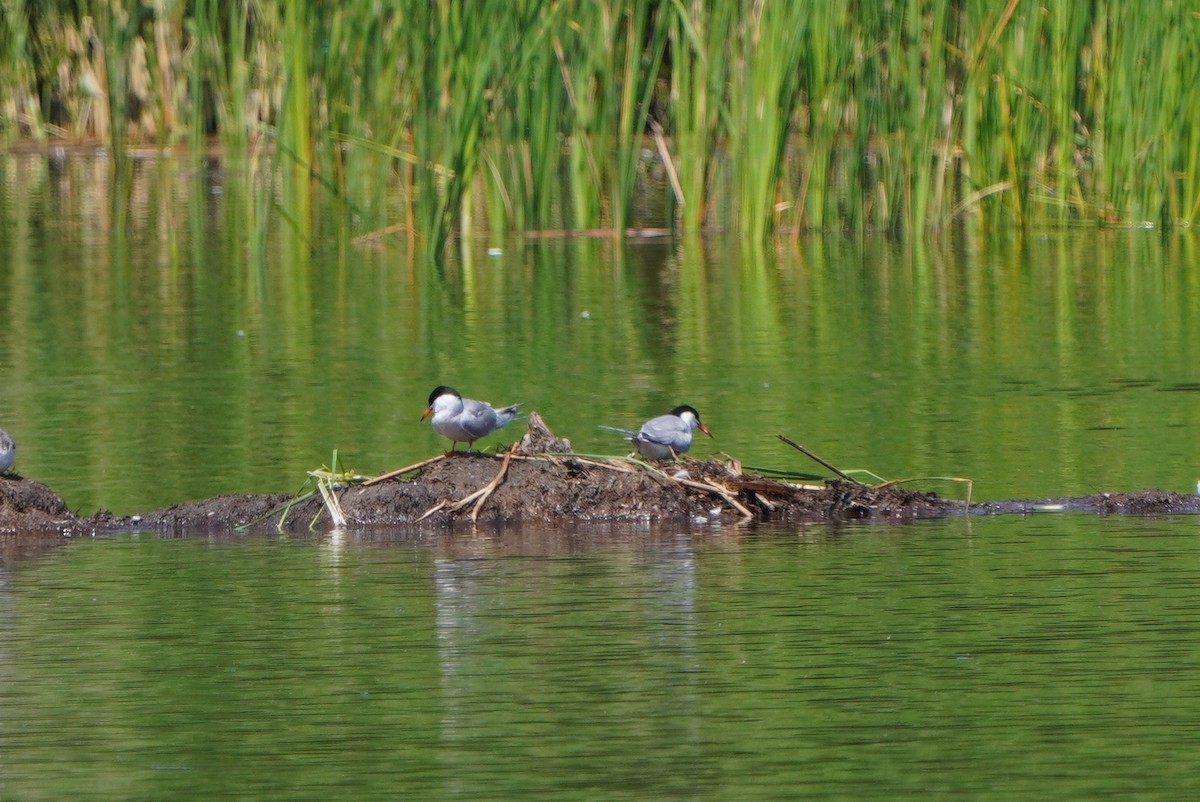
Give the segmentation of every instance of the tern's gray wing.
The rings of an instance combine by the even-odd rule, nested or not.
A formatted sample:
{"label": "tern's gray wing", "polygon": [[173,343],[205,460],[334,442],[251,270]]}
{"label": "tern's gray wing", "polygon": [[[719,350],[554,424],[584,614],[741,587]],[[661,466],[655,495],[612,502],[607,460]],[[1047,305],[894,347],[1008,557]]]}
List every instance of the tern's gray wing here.
{"label": "tern's gray wing", "polygon": [[499,425],[496,411],[487,403],[469,399],[463,399],[464,408],[459,418],[459,423],[464,431],[476,439],[482,438],[496,429]]}
{"label": "tern's gray wing", "polygon": [[673,415],[663,415],[647,421],[640,430],[639,436],[645,440],[667,446],[677,451],[687,450],[691,441],[691,427],[680,417]]}

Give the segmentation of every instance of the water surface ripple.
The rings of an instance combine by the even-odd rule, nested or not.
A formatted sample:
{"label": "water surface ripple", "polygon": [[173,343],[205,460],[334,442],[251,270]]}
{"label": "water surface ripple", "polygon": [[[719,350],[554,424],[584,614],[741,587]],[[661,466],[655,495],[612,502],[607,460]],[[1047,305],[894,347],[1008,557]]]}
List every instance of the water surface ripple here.
{"label": "water surface ripple", "polygon": [[79,798],[428,799],[774,799],[804,796],[871,798],[1188,798],[1200,788],[1192,766],[1200,716],[1200,608],[1194,520],[1107,518],[1070,514],[800,530],[511,530],[375,537],[252,538],[215,541],[134,536],[78,542],[8,563],[0,575],[0,765],[5,799]]}

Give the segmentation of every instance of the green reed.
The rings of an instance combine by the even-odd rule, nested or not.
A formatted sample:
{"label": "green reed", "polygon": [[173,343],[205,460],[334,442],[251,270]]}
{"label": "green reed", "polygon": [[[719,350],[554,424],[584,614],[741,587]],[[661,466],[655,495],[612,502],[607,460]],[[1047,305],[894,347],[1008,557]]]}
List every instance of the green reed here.
{"label": "green reed", "polygon": [[680,208],[679,218],[684,229],[695,231],[705,225],[710,210],[705,207],[714,187],[717,145],[724,129],[721,118],[729,71],[726,45],[734,29],[736,5],[732,4],[716,4],[710,9],[700,0],[675,0],[667,34],[672,54],[669,102],[671,130],[675,147],[675,166],[679,175],[680,195],[676,200]]}
{"label": "green reed", "polygon": [[543,45],[530,53],[525,80],[513,84],[508,95],[510,113],[497,116],[495,137],[491,138],[484,155],[490,176],[489,197],[494,209],[489,215],[491,225],[511,225],[517,228],[552,228],[559,224],[558,210],[562,205],[561,177],[563,146],[563,118],[567,113],[568,95],[558,90],[562,85],[561,68],[551,34],[543,41]]}
{"label": "green reed", "polygon": [[542,3],[536,0],[515,3],[492,0],[466,6],[453,0],[439,0],[433,3],[410,2],[406,10],[404,50],[396,62],[404,66],[409,85],[414,89],[412,131],[417,173],[416,202],[419,229],[430,239],[432,253],[440,252],[454,227],[475,180],[489,115],[502,101],[510,81],[520,78],[527,52],[522,43],[540,41]]}
{"label": "green reed", "polygon": [[808,39],[809,10],[798,4],[763,3],[751,7],[738,26],[735,53],[730,57],[733,65],[732,82],[740,91],[731,93],[730,110],[733,122],[729,130],[732,165],[738,191],[737,206],[742,227],[753,239],[761,239],[772,225],[777,207],[789,201],[780,196],[779,177],[792,116],[799,104],[800,59]]}
{"label": "green reed", "polygon": [[[615,166],[609,192],[612,209],[612,226],[619,231],[629,226],[639,164],[642,157],[643,137],[653,96],[658,84],[658,76],[666,44],[666,13],[660,13],[655,4],[646,0],[623,4],[620,41],[622,45],[618,70],[620,92],[614,134]],[[649,47],[641,46],[648,41]]]}
{"label": "green reed", "polygon": [[920,231],[971,218],[990,225],[1189,224],[1200,215],[1200,91],[1200,22],[1189,2],[1042,4],[1031,0],[965,4],[944,0],[846,4],[695,0],[569,0],[372,2],[262,4],[251,0],[90,0],[0,1],[0,136],[3,140],[98,139],[118,154],[136,144],[188,142],[197,153],[215,138],[224,148],[290,164],[290,193],[306,181],[368,231],[399,226],[437,252],[469,225],[491,228],[623,228],[633,222],[634,198],[649,197],[662,208],[661,218],[639,221],[694,230],[730,227],[757,241],[776,231],[838,228]]}
{"label": "green reed", "polygon": [[27,17],[23,14],[14,14],[13,4],[9,2],[0,6],[0,75],[6,80],[0,81],[0,136],[4,142],[11,142],[22,136],[45,140],[46,129],[36,95],[30,91],[35,84],[37,77],[34,63],[30,56],[38,51],[31,37]]}

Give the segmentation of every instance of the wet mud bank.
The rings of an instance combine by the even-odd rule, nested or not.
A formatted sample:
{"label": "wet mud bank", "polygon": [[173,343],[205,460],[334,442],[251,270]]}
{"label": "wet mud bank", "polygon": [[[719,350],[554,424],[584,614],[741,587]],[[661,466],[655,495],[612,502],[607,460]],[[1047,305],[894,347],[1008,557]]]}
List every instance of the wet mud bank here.
{"label": "wet mud bank", "polygon": [[870,486],[830,479],[821,486],[800,485],[741,471],[736,462],[690,459],[677,464],[653,466],[627,459],[586,457],[572,453],[569,442],[552,435],[536,413],[530,413],[527,433],[511,451],[500,454],[460,453],[440,456],[367,480],[326,476],[325,493],[314,492],[299,498],[285,494],[227,495],[182,503],[136,515],[117,517],[106,511],[80,518],[50,487],[12,474],[0,475],[0,534],[80,535],[134,530],[196,535],[251,531],[297,532],[335,528],[374,530],[398,527],[444,527],[457,525],[523,523],[555,524],[653,522],[758,522],[792,525],[861,520],[908,521],[965,514],[1023,514],[1071,510],[1105,514],[1163,515],[1200,512],[1200,496],[1153,490],[1033,500],[1013,500],[968,504],[893,484]]}
{"label": "wet mud bank", "polygon": [[1126,492],[1109,492],[1070,497],[984,502],[972,504],[969,511],[973,514],[1019,514],[1076,511],[1107,515],[1143,515],[1147,516],[1200,513],[1200,495],[1186,494],[1157,489]]}
{"label": "wet mud bank", "polygon": [[[373,529],[398,526],[440,527],[461,524],[620,522],[717,522],[756,521],[800,524],[861,519],[902,520],[943,516],[964,508],[963,503],[897,487],[875,488],[836,483],[824,488],[804,488],[768,478],[737,473],[725,462],[692,460],[660,471],[618,461],[601,461],[560,455],[530,457],[514,455],[457,454],[438,458],[390,478],[338,488],[335,495],[347,528]],[[87,518],[75,516],[51,490],[29,480],[0,480],[0,532],[39,531],[73,533],[149,530],[183,534],[209,534],[245,529],[296,532],[335,526],[329,505],[318,495],[299,501],[286,494],[228,495],[182,503],[132,516],[115,516],[103,511]]]}
{"label": "wet mud bank", "polygon": [[[566,456],[524,458],[477,454],[461,454],[437,459],[397,476],[367,484],[354,484],[335,490],[345,529],[375,530],[398,526],[435,528],[460,525],[538,522],[547,525],[587,522],[727,522],[750,521],[794,525],[861,520],[909,521],[965,514],[1024,514],[1070,511],[1110,514],[1155,515],[1200,513],[1200,497],[1156,490],[1060,498],[1000,501],[971,504],[896,486],[869,487],[836,482],[821,488],[800,487],[764,477],[738,473],[724,462],[692,461],[660,473]],[[0,535],[82,535],[128,531],[152,531],[180,535],[230,533],[238,530],[299,532],[334,528],[332,512],[319,495],[299,501],[287,494],[228,495],[181,503],[136,515],[118,517],[103,511],[87,518],[76,515],[54,491],[33,480],[0,476]]]}

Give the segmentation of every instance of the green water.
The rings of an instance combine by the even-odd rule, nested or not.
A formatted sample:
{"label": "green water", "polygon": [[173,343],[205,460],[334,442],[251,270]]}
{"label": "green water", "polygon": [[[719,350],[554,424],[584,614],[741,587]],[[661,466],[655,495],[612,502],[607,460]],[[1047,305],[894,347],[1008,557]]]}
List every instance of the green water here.
{"label": "green water", "polygon": [[358,538],[171,540],[142,536],[70,543],[0,572],[0,770],[6,799],[680,799],[881,798],[1001,799],[1190,798],[1200,789],[1192,758],[1200,746],[1200,604],[1195,522],[1045,516],[795,532],[576,530]]}
{"label": "green water", "polygon": [[[633,426],[682,402],[696,406],[717,437],[703,443],[755,465],[812,469],[812,464],[774,438],[783,433],[844,468],[868,469],[888,479],[949,475],[974,479],[976,499],[1039,496],[1155,486],[1188,491],[1200,477],[1200,260],[1192,233],[1070,231],[1033,235],[960,233],[918,244],[834,236],[807,238],[763,253],[728,241],[614,243],[588,239],[471,241],[436,271],[410,252],[402,236],[355,243],[352,216],[324,210],[304,236],[270,215],[246,184],[213,167],[166,161],[138,162],[125,225],[115,220],[104,160],[0,158],[0,401],[0,422],[20,443],[19,471],[53,485],[76,509],[129,513],[221,492],[294,490],[337,449],[350,468],[372,474],[414,462],[446,447],[419,418],[431,388],[442,383],[496,403],[523,401],[583,452],[620,452],[621,443],[596,425]],[[492,447],[519,437],[519,426],[481,443]]]}
{"label": "green water", "polygon": [[[436,799],[1121,798],[1195,797],[1200,641],[1196,518],[1142,519],[1047,515],[829,529],[558,528],[168,540],[148,535],[62,541],[0,539],[0,799]],[[6,157],[0,166],[0,421],[18,440],[18,470],[59,490],[74,508],[127,513],[223,492],[294,490],[334,452],[363,474],[410,464],[446,447],[419,418],[431,387],[442,382],[494,402],[525,401],[582,452],[620,452],[600,423],[627,427],[682,402],[697,406],[717,437],[696,450],[720,449],[751,465],[813,469],[774,436],[783,433],[845,468],[866,468],[884,477],[970,477],[976,499],[1160,487],[1188,491],[1200,480],[1200,267],[1194,235],[1147,231],[953,232],[918,243],[824,235],[759,250],[735,241],[470,240],[434,270],[398,237],[358,240],[354,212],[317,203],[314,224],[291,227],[254,186],[208,163],[139,161],[127,193],[113,191],[104,160]],[[516,427],[481,444],[515,440]],[[935,487],[962,498],[963,483]]]}

